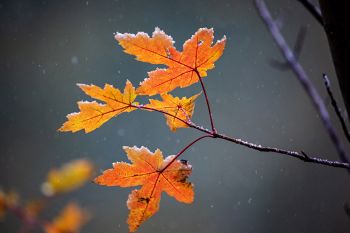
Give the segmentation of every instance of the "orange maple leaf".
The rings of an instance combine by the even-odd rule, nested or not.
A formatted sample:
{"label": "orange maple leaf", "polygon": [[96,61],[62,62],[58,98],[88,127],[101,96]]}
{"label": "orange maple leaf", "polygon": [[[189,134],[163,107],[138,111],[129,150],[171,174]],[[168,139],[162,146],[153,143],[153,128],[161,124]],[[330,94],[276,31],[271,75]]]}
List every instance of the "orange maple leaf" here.
{"label": "orange maple leaf", "polygon": [[58,217],[55,218],[52,223],[45,224],[44,229],[46,233],[78,233],[82,227],[88,220],[90,216],[89,215],[86,210],[83,209],[76,204],[74,203],[69,203],[61,212]]}
{"label": "orange maple leaf", "polygon": [[144,147],[139,148],[135,147],[123,147],[128,157],[132,164],[121,162],[114,163],[112,169],[108,169],[95,179],[95,183],[100,185],[125,187],[138,186],[142,185],[141,189],[132,191],[128,198],[127,205],[130,210],[128,221],[130,233],[136,231],[139,226],[158,211],[162,192],[164,191],[174,198],[178,201],[186,203],[192,203],[194,198],[193,185],[186,180],[192,171],[191,165],[177,160],[168,165],[174,158],[174,155],[163,158],[162,152],[158,149],[153,153]]}
{"label": "orange maple leaf", "polygon": [[137,105],[138,103],[134,101],[136,97],[135,89],[132,84],[128,79],[124,89],[124,93],[121,93],[119,89],[114,88],[112,85],[106,84],[104,89],[97,86],[93,85],[78,84],[79,87],[88,95],[95,99],[105,102],[105,104],[102,104],[95,101],[91,102],[85,101],[79,101],[78,104],[80,111],[79,113],[72,113],[66,116],[68,119],[58,131],[70,131],[75,132],[84,129],[85,133],[89,133],[99,127],[110,119],[124,112],[130,112],[136,109],[133,104]]}
{"label": "orange maple leaf", "polygon": [[199,93],[189,98],[183,97],[181,99],[178,97],[174,97],[170,94],[161,94],[163,101],[153,99],[149,99],[150,103],[144,106],[147,107],[163,111],[169,114],[164,114],[167,120],[167,124],[172,131],[176,131],[177,128],[184,128],[189,126],[185,123],[183,121],[190,123],[194,110],[196,98],[201,94]]}
{"label": "orange maple leaf", "polygon": [[161,94],[169,92],[178,87],[186,87],[194,83],[198,82],[200,78],[207,76],[207,70],[214,69],[214,62],[218,60],[221,56],[225,47],[226,40],[225,36],[212,46],[214,30],[206,28],[201,28],[188,40],[184,43],[182,52],[177,51],[174,46],[174,42],[171,36],[166,35],[164,31],[156,27],[151,38],[145,32],[140,32],[136,34],[123,33],[116,33],[115,38],[128,54],[135,55],[137,60],[154,64],[164,64],[169,68],[163,69],[157,69],[148,73],[148,78],[143,81],[136,92],[141,95],[150,95]]}

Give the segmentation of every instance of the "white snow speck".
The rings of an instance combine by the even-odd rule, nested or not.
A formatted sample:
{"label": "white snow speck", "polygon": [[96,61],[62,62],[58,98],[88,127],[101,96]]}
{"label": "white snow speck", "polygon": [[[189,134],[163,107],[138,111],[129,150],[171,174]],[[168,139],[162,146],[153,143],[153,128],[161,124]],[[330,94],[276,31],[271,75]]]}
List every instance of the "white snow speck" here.
{"label": "white snow speck", "polygon": [[75,65],[75,64],[79,64],[79,60],[77,56],[73,56],[71,59],[71,63]]}
{"label": "white snow speck", "polygon": [[119,128],[117,132],[118,136],[122,137],[125,136],[125,130],[121,128],[120,130]]}
{"label": "white snow speck", "polygon": [[249,198],[247,202],[248,202],[249,206],[251,204],[252,200],[252,198]]}

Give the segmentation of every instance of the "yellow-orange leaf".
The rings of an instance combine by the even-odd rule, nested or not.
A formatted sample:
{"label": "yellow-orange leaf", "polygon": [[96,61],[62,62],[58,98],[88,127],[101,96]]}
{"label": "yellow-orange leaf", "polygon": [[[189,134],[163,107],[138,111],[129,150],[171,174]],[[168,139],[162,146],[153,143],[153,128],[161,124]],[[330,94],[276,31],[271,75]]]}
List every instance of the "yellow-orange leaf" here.
{"label": "yellow-orange leaf", "polygon": [[150,38],[145,32],[140,32],[136,34],[123,33],[117,33],[115,37],[126,53],[136,56],[137,60],[154,64],[163,64],[168,67],[165,69],[157,69],[148,73],[148,78],[143,81],[137,91],[138,94],[145,95],[150,95],[161,94],[169,92],[178,87],[186,87],[199,81],[198,73],[202,77],[207,76],[207,70],[214,68],[214,62],[218,60],[221,56],[225,46],[226,40],[225,36],[213,45],[214,33],[214,29],[201,28],[188,40],[184,43],[182,53],[176,50],[173,39],[157,27]]}
{"label": "yellow-orange leaf", "polygon": [[52,169],[48,174],[47,180],[42,186],[42,190],[45,195],[49,196],[54,195],[58,193],[68,192],[78,188],[91,179],[94,171],[94,166],[90,161],[83,159],[75,160],[64,165],[59,169]]}
{"label": "yellow-orange leaf", "polygon": [[54,219],[52,223],[46,224],[44,228],[46,233],[78,233],[84,224],[88,221],[89,217],[89,215],[86,211],[86,210],[81,209],[78,205],[74,203],[70,203],[63,209],[58,217]]}
{"label": "yellow-orange leaf", "polygon": [[70,131],[74,132],[85,129],[86,134],[94,130],[99,127],[110,119],[124,112],[130,112],[136,109],[130,105],[134,104],[138,104],[134,101],[136,97],[135,89],[129,80],[127,81],[124,89],[124,93],[121,93],[119,89],[114,88],[112,85],[106,84],[104,89],[97,86],[93,85],[78,84],[79,87],[88,95],[95,99],[105,102],[105,104],[98,103],[95,101],[91,102],[83,101],[79,101],[78,104],[80,111],[79,113],[72,113],[66,116],[68,119],[58,131]]}
{"label": "yellow-orange leaf", "polygon": [[176,160],[170,166],[166,167],[169,162],[173,160],[174,155],[163,158],[162,152],[158,149],[153,153],[144,147],[139,148],[135,147],[123,147],[128,157],[132,164],[121,162],[114,163],[112,169],[108,169],[95,179],[95,183],[107,186],[116,186],[125,187],[138,186],[142,185],[141,189],[132,191],[128,198],[127,205],[130,210],[128,219],[129,229],[132,232],[136,231],[139,226],[158,211],[160,202],[161,194],[164,191],[178,201],[186,203],[192,203],[194,196],[193,185],[186,180],[191,173],[192,169],[190,164]]}
{"label": "yellow-orange leaf", "polygon": [[150,104],[146,105],[146,107],[152,108],[166,112],[169,114],[164,114],[167,120],[167,124],[172,131],[176,131],[177,128],[184,128],[189,126],[182,121],[189,122],[191,119],[194,111],[195,103],[196,98],[201,94],[197,94],[189,98],[183,97],[181,99],[178,97],[174,97],[170,94],[161,94],[163,101],[152,99],[149,100]]}

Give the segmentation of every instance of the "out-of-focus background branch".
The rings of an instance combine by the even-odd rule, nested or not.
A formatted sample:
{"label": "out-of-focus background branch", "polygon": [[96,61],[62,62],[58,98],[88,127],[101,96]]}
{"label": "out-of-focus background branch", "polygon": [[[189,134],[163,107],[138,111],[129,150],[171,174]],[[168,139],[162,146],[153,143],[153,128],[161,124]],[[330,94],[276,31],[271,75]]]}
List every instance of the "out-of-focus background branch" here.
{"label": "out-of-focus background branch", "polygon": [[[349,57],[350,51],[350,30],[348,16],[349,18],[349,12],[348,1],[319,0],[323,21],[324,28],[328,38],[328,42],[330,47],[335,68],[339,84],[348,114],[349,114],[350,110],[350,61]],[[349,117],[348,120],[349,123]]]}
{"label": "out-of-focus background branch", "polygon": [[330,138],[333,143],[342,162],[348,163],[349,159],[347,153],[343,144],[336,130],[331,121],[330,115],[322,97],[321,96],[315,85],[311,80],[302,65],[298,61],[296,56],[287,43],[284,37],[280,31],[279,26],[275,22],[271,15],[270,11],[266,4],[264,0],[255,0],[255,2],[258,12],[269,31],[274,41],[281,52],[284,58],[288,64],[303,88],[310,99],[312,104],[318,113],[325,128]]}

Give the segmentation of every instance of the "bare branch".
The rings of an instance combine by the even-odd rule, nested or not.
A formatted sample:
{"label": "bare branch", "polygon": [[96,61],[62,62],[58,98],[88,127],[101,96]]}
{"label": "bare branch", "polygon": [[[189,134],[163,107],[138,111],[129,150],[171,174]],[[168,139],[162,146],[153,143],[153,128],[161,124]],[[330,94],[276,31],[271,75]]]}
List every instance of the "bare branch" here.
{"label": "bare branch", "polygon": [[350,167],[349,163],[344,162],[332,161],[325,159],[319,158],[319,156],[315,157],[311,157],[305,154],[305,152],[301,152],[301,153],[294,151],[290,151],[272,147],[268,147],[248,142],[240,139],[228,137],[228,136],[220,134],[217,134],[217,138],[219,138],[236,143],[255,150],[262,152],[272,152],[280,154],[287,155],[292,157],[297,158],[305,162],[320,164],[328,166],[350,169]]}
{"label": "bare branch", "polygon": [[[294,50],[294,54],[297,60],[299,60],[300,55],[303,47],[305,38],[306,36],[307,28],[304,26],[303,26],[299,29],[298,33],[294,47],[293,52]],[[288,63],[279,61],[276,59],[272,59],[271,61],[271,65],[278,69],[283,70],[289,70],[291,69]]]}
{"label": "bare branch", "polygon": [[214,137],[211,135],[206,134],[208,135],[204,135],[200,137],[199,137],[193,141],[191,142],[187,145],[179,152],[174,157],[165,167],[160,170],[160,172],[162,172],[168,168],[172,163],[188,149],[192,146],[197,142],[205,138],[210,137]]}
{"label": "bare branch", "polygon": [[[262,152],[271,152],[286,155],[292,157],[297,158],[305,162],[315,163],[318,164],[335,167],[344,168],[350,169],[349,163],[347,163],[319,158],[321,156],[310,157],[305,154],[307,153],[301,152],[301,153],[294,151],[285,150],[277,148],[259,145],[236,138],[230,137],[220,133],[215,132],[212,130],[207,129],[201,126],[197,125],[191,121],[186,121],[172,114],[153,108],[148,107],[141,105],[130,105],[133,107],[148,110],[154,111],[168,115],[175,118],[180,121],[184,123],[189,127],[205,133],[207,134],[199,139],[200,140],[206,137],[217,138],[221,139],[241,145],[251,149],[256,150]],[[194,141],[197,142],[197,140]]]}
{"label": "bare branch", "polygon": [[313,16],[322,26],[324,26],[322,14],[320,8],[316,6],[309,0],[298,0]]}
{"label": "bare branch", "polygon": [[[281,52],[293,71],[312,102],[312,103],[318,112],[327,132],[331,139],[342,162],[348,164],[349,160],[344,148],[331,122],[329,114],[323,100],[311,81],[303,68],[297,60],[293,53],[286,42],[279,29],[275,23],[264,1],[262,0],[255,0],[256,7],[262,19],[266,25],[270,32],[270,33],[278,47]],[[350,172],[350,168],[348,171]]]}
{"label": "bare branch", "polygon": [[346,137],[349,143],[350,141],[350,134],[345,122],[345,121],[340,108],[339,107],[335,99],[332,91],[330,86],[330,82],[327,75],[325,74],[323,74],[324,83],[328,94],[331,100],[331,103],[341,124],[341,126]]}
{"label": "bare branch", "polygon": [[196,75],[197,75],[201,85],[203,93],[204,93],[205,98],[207,107],[210,120],[211,126],[213,132],[217,132],[216,131],[214,124],[213,118],[210,105],[208,96],[207,95],[206,89],[202,80],[202,77],[200,75],[198,70],[196,69],[195,68]]}
{"label": "bare branch", "polygon": [[[339,1],[323,0],[319,0],[320,7],[322,11],[325,32],[326,32],[328,38],[328,42],[337,78],[344,102],[347,113],[350,114],[350,68],[349,70],[350,64],[349,56],[350,52],[350,33],[348,21],[349,13],[348,9],[347,1]],[[347,123],[350,123],[349,118],[348,121]]]}

